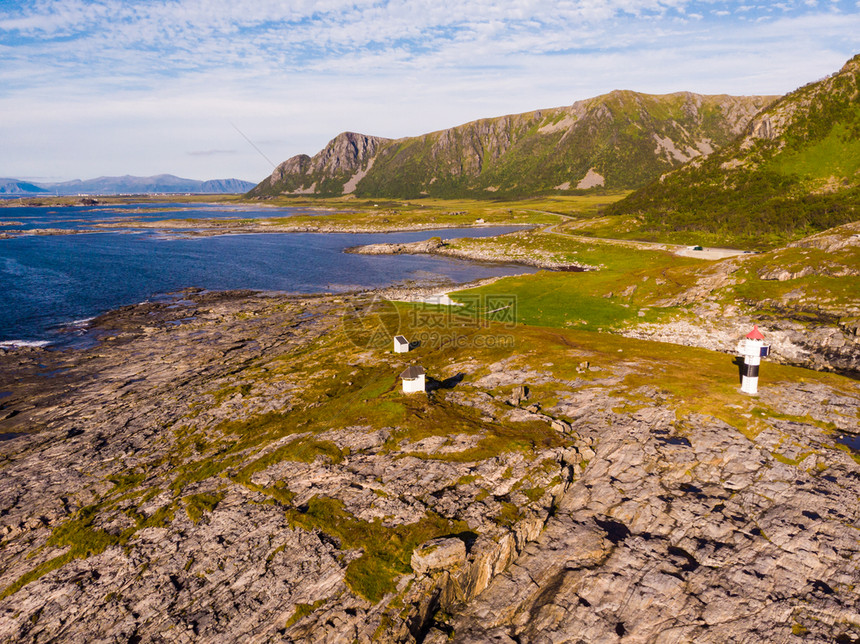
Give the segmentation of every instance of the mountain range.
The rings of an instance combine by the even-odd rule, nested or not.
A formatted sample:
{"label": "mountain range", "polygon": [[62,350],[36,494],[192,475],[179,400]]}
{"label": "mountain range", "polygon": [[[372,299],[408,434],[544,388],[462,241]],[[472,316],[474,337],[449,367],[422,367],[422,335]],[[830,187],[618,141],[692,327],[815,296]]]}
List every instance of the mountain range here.
{"label": "mountain range", "polygon": [[96,195],[166,193],[198,193],[209,194],[244,193],[254,187],[253,183],[236,179],[221,179],[202,181],[177,177],[169,174],[162,174],[154,176],[140,177],[127,175],[116,177],[102,177],[86,180],[77,180],[55,183],[43,183],[27,182],[14,179],[0,179],[0,194],[27,196],[39,194],[66,195],[77,195],[81,194]]}
{"label": "mountain range", "polygon": [[415,137],[390,139],[349,132],[340,134],[315,156],[299,155],[286,160],[248,194],[256,198],[283,194],[330,196],[344,195],[403,198],[432,197],[496,197],[568,192],[593,188],[634,189],[691,160],[708,155],[743,133],[753,116],[777,98],[773,96],[702,95],[686,92],[655,96],[630,91],[614,91],[608,94],[577,102],[573,105],[481,120]]}
{"label": "mountain range", "polygon": [[607,208],[607,214],[628,216],[642,234],[660,237],[710,233],[716,242],[747,243],[769,236],[776,243],[856,220],[860,211],[860,54],[847,62],[838,72],[781,97],[761,96],[698,95],[686,91],[662,96],[618,90],[568,106],[480,120],[416,137],[390,139],[349,132],[340,134],[315,156],[297,155],[283,162],[247,195],[263,199],[281,195],[343,196],[403,198],[514,198],[545,194],[574,194],[587,190],[634,190],[631,195]]}

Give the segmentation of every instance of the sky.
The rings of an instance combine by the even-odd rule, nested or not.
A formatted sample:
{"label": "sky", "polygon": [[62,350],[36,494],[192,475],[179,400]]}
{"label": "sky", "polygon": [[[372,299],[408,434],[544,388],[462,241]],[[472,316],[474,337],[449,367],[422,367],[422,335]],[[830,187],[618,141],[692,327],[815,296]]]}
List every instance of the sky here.
{"label": "sky", "polygon": [[129,174],[143,176],[165,173],[196,179],[238,178],[258,182],[271,173],[275,165],[300,152],[313,155],[340,132],[349,131],[393,138],[418,135],[481,118],[561,106],[621,88],[653,94],[688,91],[706,94],[783,94],[835,72],[860,49],[860,0],[786,0],[775,2],[728,2],[713,0],[273,0],[0,0],[0,177],[49,182]]}

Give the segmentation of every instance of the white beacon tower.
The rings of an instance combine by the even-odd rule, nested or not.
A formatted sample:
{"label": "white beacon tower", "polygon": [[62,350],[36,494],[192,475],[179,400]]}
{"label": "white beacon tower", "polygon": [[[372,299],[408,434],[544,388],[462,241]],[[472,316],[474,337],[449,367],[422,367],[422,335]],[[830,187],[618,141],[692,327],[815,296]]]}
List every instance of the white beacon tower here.
{"label": "white beacon tower", "polygon": [[756,394],[757,392],[759,365],[762,357],[766,357],[769,353],[770,347],[763,344],[764,337],[755,324],[752,331],[746,335],[744,339],[738,344],[738,350],[744,359],[742,374],[742,380],[741,391],[750,394]]}

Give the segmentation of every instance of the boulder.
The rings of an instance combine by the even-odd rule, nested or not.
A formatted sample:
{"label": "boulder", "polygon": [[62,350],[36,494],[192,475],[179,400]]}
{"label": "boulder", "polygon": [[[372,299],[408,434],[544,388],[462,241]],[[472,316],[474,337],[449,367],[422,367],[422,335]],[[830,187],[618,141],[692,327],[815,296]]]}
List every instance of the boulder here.
{"label": "boulder", "polygon": [[558,419],[553,419],[551,422],[551,427],[556,431],[560,433],[567,434],[571,432],[571,428],[570,424],[565,421]]}
{"label": "boulder", "polygon": [[422,574],[437,570],[447,569],[464,563],[466,559],[466,550],[464,542],[457,538],[437,538],[424,543],[412,553],[411,566],[416,573]]}
{"label": "boulder", "polygon": [[513,390],[510,397],[507,401],[513,406],[517,406],[529,398],[529,390],[527,386],[523,385],[517,385]]}

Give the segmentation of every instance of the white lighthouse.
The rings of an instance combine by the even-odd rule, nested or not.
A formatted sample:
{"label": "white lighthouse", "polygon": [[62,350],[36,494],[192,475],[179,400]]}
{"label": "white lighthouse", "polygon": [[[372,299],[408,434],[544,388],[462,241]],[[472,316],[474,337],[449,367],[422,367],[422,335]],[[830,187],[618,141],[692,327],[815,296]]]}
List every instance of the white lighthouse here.
{"label": "white lighthouse", "polygon": [[746,335],[744,339],[738,344],[738,350],[744,359],[742,374],[742,380],[741,391],[750,394],[757,394],[758,375],[761,357],[766,357],[769,353],[770,347],[763,344],[764,337],[755,324],[752,331]]}

